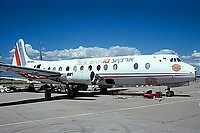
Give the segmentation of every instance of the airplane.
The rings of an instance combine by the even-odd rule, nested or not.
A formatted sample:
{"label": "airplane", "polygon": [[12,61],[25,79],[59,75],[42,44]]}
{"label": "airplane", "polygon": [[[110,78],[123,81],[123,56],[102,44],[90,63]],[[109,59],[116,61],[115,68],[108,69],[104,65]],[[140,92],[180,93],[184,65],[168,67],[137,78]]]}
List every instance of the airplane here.
{"label": "airplane", "polygon": [[169,89],[172,87],[176,87],[181,86],[191,81],[195,80],[196,74],[196,68],[184,62],[176,55],[167,54],[153,55],[137,55],[127,56],[105,57],[93,58],[75,59],[54,61],[34,60],[29,58],[26,51],[25,46],[23,39],[19,39],[16,43],[12,65],[0,63],[0,70],[12,71],[21,75],[22,76],[31,80],[39,81],[46,84],[60,83],[65,85],[68,91],[68,95],[73,97],[77,95],[80,90],[87,90],[88,85],[99,85],[101,93],[106,93],[108,86],[119,85],[163,85],[167,86],[166,96],[173,96],[174,92]]}

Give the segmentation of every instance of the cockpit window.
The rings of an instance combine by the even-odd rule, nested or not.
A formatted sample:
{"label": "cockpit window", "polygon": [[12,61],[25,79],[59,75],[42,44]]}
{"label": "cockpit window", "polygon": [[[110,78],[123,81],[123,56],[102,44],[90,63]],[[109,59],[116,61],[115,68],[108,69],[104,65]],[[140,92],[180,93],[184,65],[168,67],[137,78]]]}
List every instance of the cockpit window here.
{"label": "cockpit window", "polygon": [[181,59],[179,58],[172,58],[171,57],[170,62],[181,62]]}
{"label": "cockpit window", "polygon": [[176,62],[176,58],[174,58],[174,62]]}
{"label": "cockpit window", "polygon": [[181,59],[179,58],[176,59],[178,60],[176,61],[181,62]]}

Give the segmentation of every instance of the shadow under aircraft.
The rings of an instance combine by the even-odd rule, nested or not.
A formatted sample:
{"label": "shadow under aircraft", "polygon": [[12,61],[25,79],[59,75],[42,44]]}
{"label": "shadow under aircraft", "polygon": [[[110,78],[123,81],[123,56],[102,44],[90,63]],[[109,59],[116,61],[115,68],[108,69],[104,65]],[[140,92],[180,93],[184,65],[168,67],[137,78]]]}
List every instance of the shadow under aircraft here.
{"label": "shadow under aircraft", "polygon": [[8,106],[21,105],[25,104],[38,103],[42,102],[53,101],[65,99],[74,100],[97,100],[94,98],[98,97],[98,96],[91,94],[81,94],[77,97],[73,97],[73,98],[69,96],[66,95],[56,96],[51,97],[51,99],[41,98],[33,98],[24,100],[20,100],[8,102],[0,103],[0,108],[3,107]]}

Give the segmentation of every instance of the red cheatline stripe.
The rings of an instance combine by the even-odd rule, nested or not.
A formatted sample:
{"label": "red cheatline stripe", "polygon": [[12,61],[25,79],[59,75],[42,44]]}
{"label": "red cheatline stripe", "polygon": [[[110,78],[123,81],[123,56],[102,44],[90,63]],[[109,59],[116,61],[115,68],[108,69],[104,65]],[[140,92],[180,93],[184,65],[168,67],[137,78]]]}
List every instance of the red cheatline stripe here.
{"label": "red cheatline stripe", "polygon": [[15,51],[14,55],[15,54],[17,66],[21,66],[21,63],[18,51],[18,46],[16,45]]}
{"label": "red cheatline stripe", "polygon": [[124,75],[116,75],[118,76],[113,75],[107,76],[102,76],[105,78],[157,78],[162,77],[177,76],[195,76],[192,74],[181,74],[179,75],[140,75],[142,76],[138,75],[135,76],[131,75],[126,76]]}

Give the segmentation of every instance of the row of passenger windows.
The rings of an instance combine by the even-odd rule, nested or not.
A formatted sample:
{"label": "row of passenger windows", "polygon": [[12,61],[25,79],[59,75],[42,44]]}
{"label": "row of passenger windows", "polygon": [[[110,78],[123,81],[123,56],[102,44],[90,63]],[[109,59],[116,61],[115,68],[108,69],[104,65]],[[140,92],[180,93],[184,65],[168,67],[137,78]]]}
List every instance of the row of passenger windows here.
{"label": "row of passenger windows", "polygon": [[[64,71],[63,67],[59,67],[57,70],[56,67],[53,67],[52,70],[56,71],[56,70],[60,71]],[[139,66],[138,63],[135,63],[133,66],[134,69],[137,70]],[[114,67],[111,69],[116,70],[118,69],[118,66],[119,65],[115,64],[111,67]],[[101,65],[97,65],[96,68],[97,71],[100,71],[102,68],[101,69],[102,66]],[[103,64],[103,70],[105,70],[105,72],[108,68],[108,66],[106,63],[104,66]],[[145,66],[146,69],[149,69],[150,67],[150,63],[146,63]],[[90,71],[92,71],[93,67],[92,65],[89,65],[87,69]],[[73,71],[77,71],[78,69],[77,65],[76,67],[75,65],[73,68]],[[65,71],[69,71],[70,69],[70,68],[68,65],[65,69]],[[80,69],[81,71],[85,69],[84,67],[86,66],[80,66]],[[39,66],[34,66],[34,68],[40,68],[41,64],[37,65]],[[49,68],[48,66],[47,70],[51,70],[50,66]],[[45,69],[44,67],[43,69]]]}
{"label": "row of passenger windows", "polygon": [[[108,65],[106,63],[103,67],[104,70],[106,71],[108,69]],[[101,70],[101,65],[97,65],[96,70],[99,71]],[[117,70],[117,64],[114,64],[113,66],[113,70]],[[88,69],[90,71],[93,69],[91,64],[90,66],[89,64]],[[77,66],[74,66],[73,69],[73,71],[77,71],[78,67],[77,69]],[[84,66],[82,66],[81,65],[80,70],[84,70]]]}

